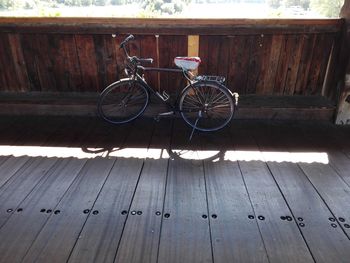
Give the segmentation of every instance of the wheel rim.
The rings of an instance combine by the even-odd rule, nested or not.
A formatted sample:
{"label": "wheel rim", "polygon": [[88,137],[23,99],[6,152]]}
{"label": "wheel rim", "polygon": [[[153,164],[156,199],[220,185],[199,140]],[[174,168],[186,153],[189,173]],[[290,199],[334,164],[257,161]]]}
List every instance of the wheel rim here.
{"label": "wheel rim", "polygon": [[102,94],[99,103],[99,111],[101,116],[106,120],[113,123],[125,123],[130,121],[138,117],[143,112],[147,105],[148,101],[148,94],[145,88],[139,83],[135,81],[125,81],[117,83],[113,86],[108,87]]}
{"label": "wheel rim", "polygon": [[191,126],[203,131],[211,131],[218,130],[227,125],[232,118],[234,110],[234,107],[232,99],[228,92],[225,91],[217,85],[209,83],[201,83],[193,87],[189,86],[185,91],[180,101],[180,106],[181,114],[185,121]]}

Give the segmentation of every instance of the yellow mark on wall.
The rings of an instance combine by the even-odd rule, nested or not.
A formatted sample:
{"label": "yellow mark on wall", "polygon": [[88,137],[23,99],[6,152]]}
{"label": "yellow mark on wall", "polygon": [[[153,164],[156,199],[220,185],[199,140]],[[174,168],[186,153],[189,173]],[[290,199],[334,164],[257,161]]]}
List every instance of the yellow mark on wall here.
{"label": "yellow mark on wall", "polygon": [[[199,35],[189,35],[188,38],[188,56],[192,56],[197,57],[199,56]],[[197,75],[198,71],[199,70],[197,70],[193,71],[194,74]]]}
{"label": "yellow mark on wall", "polygon": [[188,38],[188,56],[199,56],[199,35],[189,35]]}

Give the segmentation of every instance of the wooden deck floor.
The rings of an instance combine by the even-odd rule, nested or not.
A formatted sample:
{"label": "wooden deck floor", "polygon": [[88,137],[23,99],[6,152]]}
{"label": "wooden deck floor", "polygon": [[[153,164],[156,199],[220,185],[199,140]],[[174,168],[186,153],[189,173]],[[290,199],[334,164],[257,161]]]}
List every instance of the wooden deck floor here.
{"label": "wooden deck floor", "polygon": [[0,262],[165,262],[225,262],[350,262],[350,128],[333,126],[329,124],[280,122],[232,121],[231,127],[213,134],[196,134],[191,142],[187,141],[190,131],[180,120],[163,119],[158,123],[143,119],[126,126],[114,127],[97,120],[86,118],[21,117],[15,118],[1,117],[0,126]]}

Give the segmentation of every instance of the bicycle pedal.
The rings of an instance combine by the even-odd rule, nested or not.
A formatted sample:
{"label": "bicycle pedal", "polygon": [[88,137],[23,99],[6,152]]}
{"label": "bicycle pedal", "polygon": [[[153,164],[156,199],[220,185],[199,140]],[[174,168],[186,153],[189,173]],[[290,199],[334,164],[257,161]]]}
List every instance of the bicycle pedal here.
{"label": "bicycle pedal", "polygon": [[168,112],[160,113],[159,112],[158,117],[161,117],[173,115],[176,113],[174,111],[170,111]]}
{"label": "bicycle pedal", "polygon": [[164,91],[163,90],[162,97],[164,98],[164,102],[165,101],[169,100],[170,96],[169,94],[168,94]]}
{"label": "bicycle pedal", "polygon": [[159,92],[156,92],[156,93],[159,97],[160,98],[165,102],[171,97],[164,91],[163,92],[161,95]]}

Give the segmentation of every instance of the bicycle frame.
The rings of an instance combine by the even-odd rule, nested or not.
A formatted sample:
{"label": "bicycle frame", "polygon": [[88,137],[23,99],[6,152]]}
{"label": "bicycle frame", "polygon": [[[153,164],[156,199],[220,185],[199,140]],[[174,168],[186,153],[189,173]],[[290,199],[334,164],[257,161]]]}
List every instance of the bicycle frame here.
{"label": "bicycle frame", "polygon": [[183,76],[189,81],[190,85],[192,85],[192,81],[190,79],[191,76],[190,73],[182,69],[170,68],[145,67],[140,65],[136,65],[136,67],[133,73],[132,77],[136,80],[137,80],[141,81],[150,92],[155,95],[155,97],[159,99],[160,101],[164,103],[174,111],[178,111],[176,100],[174,104],[169,103],[168,101],[164,99],[160,93],[158,92],[146,82],[144,78],[140,75],[138,71],[147,72],[161,72],[178,73],[182,73]]}
{"label": "bicycle frame", "polygon": [[[131,57],[128,52],[126,45],[130,40],[134,39],[134,35],[130,35],[120,44],[120,48],[122,48],[125,54],[127,59],[127,63],[125,65],[126,72],[127,76],[137,80],[141,81],[148,90],[150,92],[156,96],[160,100],[164,103],[174,111],[178,111],[177,106],[176,99],[174,105],[170,104],[167,100],[164,99],[163,95],[157,92],[154,88],[147,84],[147,83],[143,77],[143,72],[149,71],[162,72],[182,73],[184,77],[188,80],[190,86],[193,82],[190,78],[194,77],[192,73],[183,69],[171,68],[144,67],[144,66],[139,65],[143,62],[153,62],[153,59],[142,59],[135,57]],[[130,77],[128,69],[132,72]],[[139,73],[140,69],[142,72],[141,76]]]}

